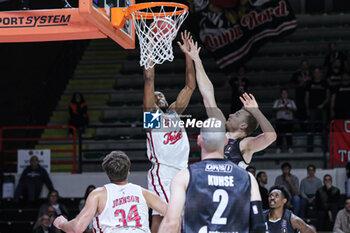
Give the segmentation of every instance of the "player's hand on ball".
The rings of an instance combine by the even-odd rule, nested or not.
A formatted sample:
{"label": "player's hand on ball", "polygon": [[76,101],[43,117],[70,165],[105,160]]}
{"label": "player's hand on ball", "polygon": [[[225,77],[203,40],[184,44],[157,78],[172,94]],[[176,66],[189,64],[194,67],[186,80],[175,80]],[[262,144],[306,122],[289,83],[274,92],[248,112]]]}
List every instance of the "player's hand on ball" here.
{"label": "player's hand on ball", "polygon": [[54,220],[53,224],[56,228],[61,229],[63,224],[67,222],[67,219],[63,216],[62,215],[58,217]]}

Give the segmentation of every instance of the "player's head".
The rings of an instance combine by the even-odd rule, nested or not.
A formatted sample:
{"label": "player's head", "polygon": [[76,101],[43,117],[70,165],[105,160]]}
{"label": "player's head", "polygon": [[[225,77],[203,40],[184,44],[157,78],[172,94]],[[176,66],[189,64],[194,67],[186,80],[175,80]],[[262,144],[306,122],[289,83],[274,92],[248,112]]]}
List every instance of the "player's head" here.
{"label": "player's head", "polygon": [[278,208],[282,206],[284,208],[288,203],[290,199],[290,195],[286,188],[282,186],[276,185],[277,186],[272,186],[269,191],[268,199],[269,203],[269,207],[272,209]]}
{"label": "player's head", "polygon": [[200,135],[198,138],[198,145],[200,145],[202,150],[202,156],[204,151],[204,153],[220,152],[223,156],[223,151],[224,147],[227,143],[227,140],[225,131],[225,126],[222,121],[219,120],[215,118],[209,118],[203,122],[203,126],[200,131]]}
{"label": "player's head", "polygon": [[257,129],[258,125],[258,123],[254,116],[244,109],[243,108],[234,113],[229,115],[226,126],[228,131],[230,132],[234,132],[235,131],[240,130],[243,132],[247,135],[249,135]]}
{"label": "player's head", "polygon": [[164,113],[168,108],[169,106],[167,101],[163,93],[159,91],[156,91],[154,92],[155,96],[155,103]]}
{"label": "player's head", "polygon": [[102,166],[104,170],[109,178],[111,182],[121,182],[126,180],[128,175],[131,164],[131,163],[127,155],[122,151],[112,151],[111,153],[106,156],[103,160]]}

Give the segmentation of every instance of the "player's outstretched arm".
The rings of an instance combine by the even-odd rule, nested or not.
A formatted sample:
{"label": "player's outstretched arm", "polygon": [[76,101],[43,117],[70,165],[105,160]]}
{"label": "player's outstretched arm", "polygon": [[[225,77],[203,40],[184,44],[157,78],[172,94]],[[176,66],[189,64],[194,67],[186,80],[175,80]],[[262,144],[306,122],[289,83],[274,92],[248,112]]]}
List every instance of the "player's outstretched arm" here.
{"label": "player's outstretched arm", "polygon": [[155,75],[154,67],[153,67],[149,69],[148,70],[144,68],[143,74],[144,84],[144,88],[143,107],[143,111],[151,111],[155,110],[156,106],[155,105],[154,83],[154,79]]}
{"label": "player's outstretched arm", "polygon": [[213,86],[206,73],[201,60],[199,56],[199,53],[201,49],[198,45],[196,41],[194,43],[192,39],[189,43],[189,49],[180,46],[183,52],[191,57],[195,64],[196,77],[197,83],[198,86],[203,99],[204,106],[205,106],[208,117],[211,117],[216,118],[220,120],[225,123],[226,123],[226,119],[221,111],[217,106],[215,98],[214,90]]}
{"label": "player's outstretched arm", "polygon": [[297,216],[293,214],[292,214],[290,219],[291,221],[291,223],[294,229],[296,229],[301,233],[316,233],[312,227],[305,223],[302,219]]}
{"label": "player's outstretched arm", "polygon": [[261,197],[259,190],[258,184],[255,178],[252,174],[248,172],[250,178],[251,188],[250,212],[250,233],[265,233],[266,229],[265,223],[263,215]]}
{"label": "player's outstretched arm", "polygon": [[[186,61],[186,84],[185,86],[178,95],[176,100],[169,108],[169,110],[174,110],[179,114],[183,113],[183,112],[186,108],[196,87],[196,84],[194,66],[193,61],[189,55],[185,53]],[[191,37],[190,33],[185,30],[185,31],[181,33],[181,36],[183,43],[182,45],[179,41],[178,43],[180,47],[185,47],[189,50],[189,41],[192,40],[192,35]]]}
{"label": "player's outstretched arm", "polygon": [[[267,118],[263,114],[259,109],[258,105],[253,95],[251,94],[244,93],[240,99],[243,104],[245,110],[252,114],[259,124],[261,129],[263,133],[255,137],[247,137],[241,141],[240,146],[241,151],[245,154],[250,154],[250,157],[253,153],[264,149],[275,141],[277,137],[276,133],[273,127]],[[245,161],[250,161],[251,158],[245,158]]]}
{"label": "player's outstretched arm", "polygon": [[166,213],[166,214],[160,225],[158,233],[176,233],[180,232],[181,221],[181,217],[183,210],[186,198],[186,192],[189,181],[189,172],[187,168],[179,172],[173,179],[171,185],[171,195]]}
{"label": "player's outstretched arm", "polygon": [[166,203],[157,195],[145,189],[142,189],[142,193],[146,201],[148,207],[155,210],[159,213],[163,215],[164,216],[166,212],[167,207],[167,203]]}
{"label": "player's outstretched arm", "polygon": [[84,231],[87,227],[95,215],[97,210],[99,201],[102,195],[106,195],[105,192],[106,192],[103,188],[99,188],[97,189],[96,189],[90,193],[87,199],[84,207],[77,217],[70,221],[66,221],[68,220],[62,216],[57,217],[53,223],[55,227],[67,233],[80,233]]}

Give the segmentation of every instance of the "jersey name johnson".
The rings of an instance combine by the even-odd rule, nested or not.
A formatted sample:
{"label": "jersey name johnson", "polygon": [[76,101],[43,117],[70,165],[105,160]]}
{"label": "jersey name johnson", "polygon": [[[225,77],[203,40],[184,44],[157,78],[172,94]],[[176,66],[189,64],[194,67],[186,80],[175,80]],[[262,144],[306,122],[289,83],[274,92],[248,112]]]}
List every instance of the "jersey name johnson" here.
{"label": "jersey name johnson", "polygon": [[116,199],[113,201],[113,205],[112,208],[115,208],[117,206],[131,202],[138,203],[139,203],[139,197],[135,196],[126,196],[128,197],[123,197]]}

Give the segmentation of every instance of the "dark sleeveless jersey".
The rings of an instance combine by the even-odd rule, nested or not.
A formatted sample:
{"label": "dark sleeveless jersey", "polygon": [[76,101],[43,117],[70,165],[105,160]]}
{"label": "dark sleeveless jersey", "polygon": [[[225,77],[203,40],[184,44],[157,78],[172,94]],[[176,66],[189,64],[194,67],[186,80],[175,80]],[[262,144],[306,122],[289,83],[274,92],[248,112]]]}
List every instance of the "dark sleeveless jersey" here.
{"label": "dark sleeveless jersey", "polygon": [[245,162],[239,146],[240,142],[245,138],[234,139],[230,138],[227,145],[225,146],[224,151],[224,157],[229,160],[233,162],[244,169],[249,165]]}
{"label": "dark sleeveless jersey", "polygon": [[290,220],[292,212],[290,210],[286,209],[285,209],[283,213],[282,218],[274,222],[274,221],[269,220],[269,214],[270,210],[265,210],[264,213],[264,217],[267,225],[268,231],[270,233],[294,233],[298,232],[298,231],[294,229]]}
{"label": "dark sleeveless jersey", "polygon": [[251,187],[249,175],[246,171],[230,161],[226,159],[207,159],[193,164],[188,167],[190,175],[190,179],[187,190],[183,221],[183,225],[182,232],[186,233],[219,232],[231,233],[235,232],[244,233],[249,233],[250,196],[250,191]]}

